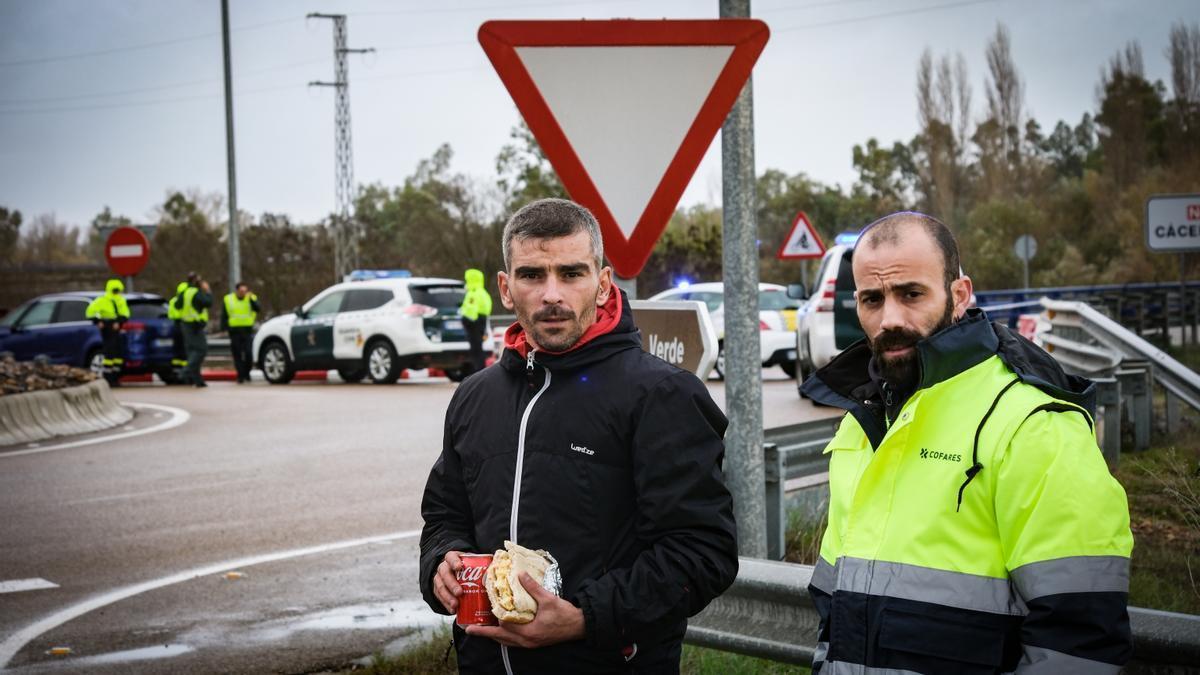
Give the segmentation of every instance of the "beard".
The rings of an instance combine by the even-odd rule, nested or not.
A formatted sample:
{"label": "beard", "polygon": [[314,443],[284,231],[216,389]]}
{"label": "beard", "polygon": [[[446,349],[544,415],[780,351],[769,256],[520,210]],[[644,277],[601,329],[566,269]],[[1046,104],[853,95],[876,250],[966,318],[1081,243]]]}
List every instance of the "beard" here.
{"label": "beard", "polygon": [[[952,296],[947,292],[948,297],[944,312],[934,324],[924,333],[903,329],[882,331],[873,338],[868,340],[874,359],[884,380],[899,391],[908,392],[915,390],[920,376],[919,361],[919,354],[915,347],[918,342],[929,337],[954,323],[954,304]],[[897,357],[890,357],[885,354],[890,350],[901,349],[911,347],[912,351]]]}
{"label": "beard", "polygon": [[[596,309],[594,300],[585,307],[583,314],[578,314],[567,306],[561,305],[550,305],[530,314],[526,311],[517,310],[518,321],[539,349],[551,352],[564,352],[573,347],[581,338],[586,330],[595,320]],[[540,322],[549,319],[565,320],[563,324],[553,328],[544,327]]]}

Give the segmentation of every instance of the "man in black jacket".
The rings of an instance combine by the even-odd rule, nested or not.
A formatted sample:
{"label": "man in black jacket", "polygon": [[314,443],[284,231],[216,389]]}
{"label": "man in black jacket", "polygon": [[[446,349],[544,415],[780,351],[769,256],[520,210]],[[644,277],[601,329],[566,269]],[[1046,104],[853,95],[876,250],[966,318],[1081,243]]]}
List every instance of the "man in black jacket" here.
{"label": "man in black jacket", "polygon": [[721,469],[726,420],[698,378],[644,352],[625,297],[612,283],[612,269],[604,266],[600,230],[591,212],[567,200],[546,199],[521,208],[507,224],[502,238],[506,270],[497,275],[502,302],[519,319],[505,334],[506,349],[499,363],[468,378],[458,389],[446,412],[443,450],[431,472],[423,498],[420,583],[423,597],[436,612],[455,613],[461,590],[455,579],[462,552],[493,552],[507,539],[534,549],[546,549],[560,562],[563,582],[561,599],[543,592],[525,575],[521,581],[540,605],[532,623],[454,629],[460,671],[477,673],[556,673],[677,672],[686,622],[731,584],[737,572],[736,528]]}

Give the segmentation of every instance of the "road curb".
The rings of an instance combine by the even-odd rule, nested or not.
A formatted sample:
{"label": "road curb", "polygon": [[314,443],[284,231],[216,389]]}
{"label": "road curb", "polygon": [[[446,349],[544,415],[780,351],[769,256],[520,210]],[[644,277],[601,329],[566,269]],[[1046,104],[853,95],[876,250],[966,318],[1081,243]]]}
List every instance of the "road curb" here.
{"label": "road curb", "polygon": [[133,418],[133,411],[121,405],[112,394],[107,382],[99,379],[83,385],[61,389],[11,394],[0,398],[0,445],[10,445],[40,441],[56,437],[104,430],[125,424]]}

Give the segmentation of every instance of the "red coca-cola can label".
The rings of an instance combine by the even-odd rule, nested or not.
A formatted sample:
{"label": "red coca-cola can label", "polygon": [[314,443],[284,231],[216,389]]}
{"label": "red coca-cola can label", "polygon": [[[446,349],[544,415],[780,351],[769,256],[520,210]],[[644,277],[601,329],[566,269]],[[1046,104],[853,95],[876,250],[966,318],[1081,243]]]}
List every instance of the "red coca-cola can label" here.
{"label": "red coca-cola can label", "polygon": [[492,612],[490,601],[485,588],[485,574],[492,561],[493,554],[461,554],[462,565],[455,575],[461,588],[456,623],[461,626],[476,625],[497,625],[498,621]]}

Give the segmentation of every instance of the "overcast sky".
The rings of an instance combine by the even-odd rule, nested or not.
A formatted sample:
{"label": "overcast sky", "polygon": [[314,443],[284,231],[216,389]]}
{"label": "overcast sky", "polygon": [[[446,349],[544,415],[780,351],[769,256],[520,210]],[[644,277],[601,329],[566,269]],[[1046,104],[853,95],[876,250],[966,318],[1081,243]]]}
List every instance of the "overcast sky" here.
{"label": "overcast sky", "polygon": [[[454,148],[453,170],[492,182],[495,158],[519,115],[475,38],[480,23],[492,18],[709,18],[717,16],[718,0],[594,0],[583,2],[532,0],[343,0],[230,0],[239,207],[254,214],[283,212],[300,222],[314,222],[334,210],[334,106],[332,89],[306,87],[308,81],[333,79],[331,22],[303,18],[310,11],[347,14],[350,47],[375,47],[377,54],[349,58],[355,181],[397,185],[443,142]],[[146,223],[169,189],[227,190],[219,0],[0,0],[0,206],[19,209],[28,218],[53,211],[61,221],[84,225],[105,206]],[[1130,39],[1141,42],[1150,79],[1167,79],[1169,72],[1163,53],[1172,21],[1200,19],[1197,0],[795,0],[757,0],[751,11],[770,25],[772,36],[754,72],[757,171],[776,168],[847,186],[854,180],[851,146],[876,136],[886,145],[915,134],[914,72],[922,50],[965,55],[975,95],[975,118],[982,116],[985,43],[1000,21],[1011,31],[1014,57],[1026,86],[1026,107],[1048,132],[1059,118],[1074,122],[1096,108],[1095,87],[1101,65]],[[720,142],[718,136],[685,194],[683,203],[720,202]]]}

